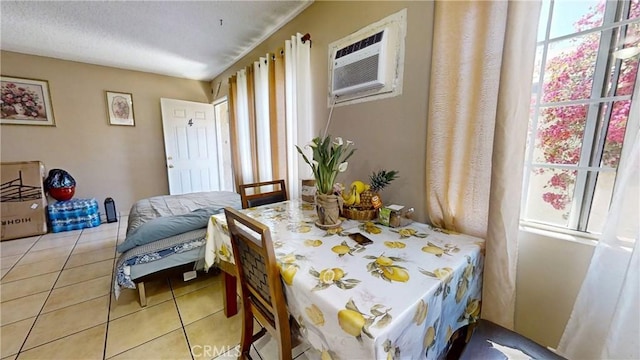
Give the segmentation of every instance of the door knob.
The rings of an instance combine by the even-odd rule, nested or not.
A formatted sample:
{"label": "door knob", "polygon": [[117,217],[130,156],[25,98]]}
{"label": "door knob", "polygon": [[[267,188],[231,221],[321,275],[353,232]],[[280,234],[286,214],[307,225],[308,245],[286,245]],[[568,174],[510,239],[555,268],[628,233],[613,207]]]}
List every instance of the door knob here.
{"label": "door knob", "polygon": [[172,165],[168,165],[169,168],[174,168],[174,166]]}

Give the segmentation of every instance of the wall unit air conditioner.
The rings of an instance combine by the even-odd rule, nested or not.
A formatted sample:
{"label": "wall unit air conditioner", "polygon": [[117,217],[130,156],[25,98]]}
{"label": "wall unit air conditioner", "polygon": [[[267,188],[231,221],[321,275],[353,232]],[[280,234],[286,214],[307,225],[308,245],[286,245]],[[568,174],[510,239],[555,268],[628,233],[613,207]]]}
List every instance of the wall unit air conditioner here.
{"label": "wall unit air conditioner", "polygon": [[390,80],[384,77],[388,71],[386,57],[389,36],[387,28],[363,39],[359,40],[344,47],[336,51],[334,59],[332,90],[333,95],[340,96],[383,87]]}
{"label": "wall unit air conditioner", "polygon": [[359,102],[373,100],[378,98],[396,96],[402,93],[402,82],[404,58],[404,40],[406,32],[406,8],[329,45],[329,105],[351,102]]}

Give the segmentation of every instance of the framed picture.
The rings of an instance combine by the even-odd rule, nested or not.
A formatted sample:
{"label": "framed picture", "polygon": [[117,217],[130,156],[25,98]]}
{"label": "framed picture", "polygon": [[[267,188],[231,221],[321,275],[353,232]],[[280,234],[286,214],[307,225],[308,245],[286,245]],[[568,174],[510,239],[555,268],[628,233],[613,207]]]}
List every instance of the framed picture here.
{"label": "framed picture", "polygon": [[55,126],[54,116],[52,108],[48,82],[44,80],[29,79],[4,76],[0,76],[0,124],[38,125],[49,126]]}
{"label": "framed picture", "polygon": [[109,118],[109,125],[114,125],[135,126],[132,94],[119,92],[106,91],[108,119]]}

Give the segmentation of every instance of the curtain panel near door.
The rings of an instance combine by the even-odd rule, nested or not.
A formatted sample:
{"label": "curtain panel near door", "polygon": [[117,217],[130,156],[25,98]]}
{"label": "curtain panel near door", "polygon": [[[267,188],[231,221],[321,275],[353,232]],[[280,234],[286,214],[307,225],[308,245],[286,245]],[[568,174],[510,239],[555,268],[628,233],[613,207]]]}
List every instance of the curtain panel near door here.
{"label": "curtain panel near door", "polygon": [[535,57],[535,41],[540,2],[516,1],[469,2],[435,1],[435,11],[430,91],[427,131],[426,192],[427,211],[431,222],[434,226],[486,238],[486,255],[484,272],[482,317],[509,328],[513,328],[517,250],[517,240],[522,174],[531,89],[530,81]]}
{"label": "curtain panel near door", "polygon": [[286,178],[290,198],[299,198],[301,179],[309,178],[313,175],[295,150],[295,145],[303,145],[311,141],[313,122],[311,104],[311,81],[310,54],[311,42],[302,40],[303,35],[299,33],[285,41],[285,46],[274,54],[269,54],[260,58],[250,66],[237,72],[229,81],[230,88],[229,97],[231,142],[236,184],[240,184]]}

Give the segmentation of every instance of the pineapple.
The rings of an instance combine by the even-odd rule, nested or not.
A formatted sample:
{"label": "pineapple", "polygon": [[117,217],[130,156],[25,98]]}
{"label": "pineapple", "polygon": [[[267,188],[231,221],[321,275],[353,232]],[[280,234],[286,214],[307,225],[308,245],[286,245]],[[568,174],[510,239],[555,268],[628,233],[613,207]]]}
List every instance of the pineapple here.
{"label": "pineapple", "polygon": [[360,206],[364,209],[371,209],[375,207],[372,203],[372,198],[375,196],[380,196],[379,193],[381,191],[393,180],[397,178],[398,171],[393,170],[391,171],[381,170],[370,175],[370,188],[360,194]]}

